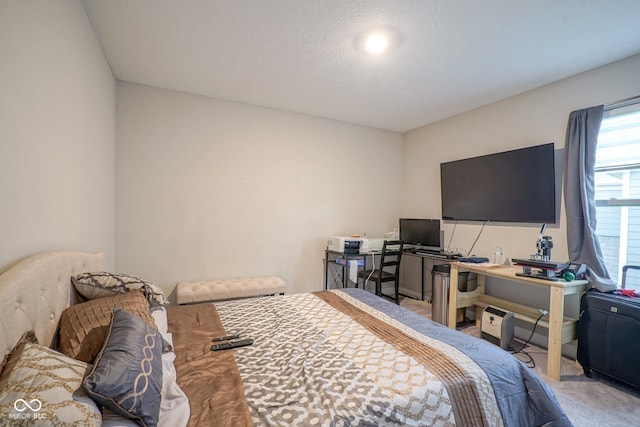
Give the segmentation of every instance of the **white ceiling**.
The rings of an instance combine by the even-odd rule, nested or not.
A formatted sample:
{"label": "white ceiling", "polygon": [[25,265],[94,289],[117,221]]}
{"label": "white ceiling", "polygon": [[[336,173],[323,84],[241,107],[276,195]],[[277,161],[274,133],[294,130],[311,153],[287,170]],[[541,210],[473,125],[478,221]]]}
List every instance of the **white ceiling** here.
{"label": "white ceiling", "polygon": [[[640,53],[640,0],[374,0],[369,1],[319,0],[82,0],[116,79],[401,132],[407,131],[632,55]],[[356,47],[361,32],[380,27],[396,33],[395,48],[381,56],[369,56]]]}

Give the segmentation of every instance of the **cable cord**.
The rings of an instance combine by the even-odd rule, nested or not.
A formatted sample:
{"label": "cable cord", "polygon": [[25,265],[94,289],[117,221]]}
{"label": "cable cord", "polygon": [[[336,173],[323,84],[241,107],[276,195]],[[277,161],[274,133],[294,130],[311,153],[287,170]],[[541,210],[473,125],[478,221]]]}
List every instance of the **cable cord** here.
{"label": "cable cord", "polygon": [[486,220],[485,220],[480,231],[477,236],[473,244],[467,253],[466,257],[467,255],[468,257],[471,253],[484,229],[487,222]]}
{"label": "cable cord", "polygon": [[456,230],[457,224],[457,219],[454,223],[454,226],[450,237],[449,242],[447,245],[447,249],[450,250],[451,250],[451,245],[453,238],[454,235]]}
{"label": "cable cord", "polygon": [[[531,369],[535,368],[536,364],[535,365],[535,361],[533,358],[529,353],[525,351],[522,351],[518,353],[512,353],[516,358],[522,362],[528,367]],[[522,354],[522,355],[526,356],[526,359],[519,357],[518,354]]]}
{"label": "cable cord", "polygon": [[537,326],[539,322],[547,313],[542,313],[537,319],[528,338],[522,345],[519,349],[509,348],[510,353],[515,355],[519,353],[526,355],[528,359],[527,361],[519,359],[527,364],[531,368],[535,368],[535,362],[531,355],[524,350],[529,343],[533,336],[535,332]]}
{"label": "cable cord", "polygon": [[[365,280],[363,284],[363,289],[366,290],[366,287],[368,282],[373,274],[375,270],[375,254],[371,253],[372,259],[372,268],[369,274]],[[366,258],[365,260],[365,265],[366,263]],[[366,268],[366,264],[364,267]]]}

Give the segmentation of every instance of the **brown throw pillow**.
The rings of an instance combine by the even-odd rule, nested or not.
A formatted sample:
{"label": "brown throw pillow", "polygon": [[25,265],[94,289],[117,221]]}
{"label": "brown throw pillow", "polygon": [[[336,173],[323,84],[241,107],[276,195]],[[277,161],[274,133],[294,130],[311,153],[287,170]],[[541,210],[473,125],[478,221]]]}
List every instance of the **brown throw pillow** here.
{"label": "brown throw pillow", "polygon": [[63,311],[60,321],[60,351],[70,357],[91,364],[103,345],[110,325],[113,308],[120,308],[140,317],[150,325],[155,326],[155,323],[150,313],[148,302],[140,291],[134,291],[110,297],[101,298],[72,306]]}

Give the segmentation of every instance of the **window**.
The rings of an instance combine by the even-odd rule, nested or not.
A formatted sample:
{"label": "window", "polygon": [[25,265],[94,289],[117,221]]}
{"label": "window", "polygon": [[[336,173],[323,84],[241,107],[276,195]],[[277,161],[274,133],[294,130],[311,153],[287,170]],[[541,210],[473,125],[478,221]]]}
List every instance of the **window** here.
{"label": "window", "polygon": [[[598,138],[596,153],[595,176],[595,191],[597,227],[596,231],[602,250],[605,263],[612,279],[620,285],[622,278],[622,267],[629,264],[640,265],[640,99],[636,98],[632,103],[621,103],[606,109]],[[626,288],[640,291],[640,270],[628,270]]]}

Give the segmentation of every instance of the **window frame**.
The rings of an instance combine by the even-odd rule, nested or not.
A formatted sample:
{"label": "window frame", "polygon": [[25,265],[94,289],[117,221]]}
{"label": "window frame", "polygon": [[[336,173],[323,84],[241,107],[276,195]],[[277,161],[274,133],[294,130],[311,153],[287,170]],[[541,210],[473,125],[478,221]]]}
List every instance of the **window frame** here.
{"label": "window frame", "polygon": [[[628,242],[631,235],[638,232],[630,232],[629,212],[626,208],[635,208],[640,207],[640,199],[637,192],[628,197],[595,198],[596,216],[607,217],[602,208],[621,208],[618,227],[617,238],[619,242],[617,254],[617,271],[610,271],[614,267],[611,263],[616,261],[611,259],[604,260],[608,270],[619,286],[622,279],[621,275],[623,266],[630,263],[627,253],[630,248]],[[594,177],[597,181],[598,174],[616,172],[627,173],[628,182],[636,182],[637,174],[640,169],[640,159],[634,157],[625,163],[625,159],[612,157],[611,154],[605,154],[602,164],[598,167],[598,148],[596,148],[596,163],[594,169]],[[605,115],[603,122],[609,118],[622,117],[629,113],[640,114],[640,96],[615,103],[605,107]],[[596,234],[599,240],[610,238],[616,236],[607,234],[607,226],[605,221],[605,227],[599,231],[599,223],[596,227]],[[631,138],[627,140],[623,138],[619,143],[623,150],[625,142],[633,144],[640,144],[640,139],[636,139],[635,133],[631,133]],[[610,132],[631,128],[636,129],[638,125],[622,126],[614,124]],[[594,190],[596,194],[600,191],[607,191],[607,183],[598,185],[596,182]],[[631,256],[631,263],[637,264],[636,257]],[[601,128],[598,138],[599,145],[603,133]],[[615,189],[616,184],[609,184],[609,189]],[[618,162],[613,164],[612,159]],[[625,180],[624,175],[620,179]],[[615,148],[615,146],[604,149]],[[634,220],[633,225],[637,225]]]}

